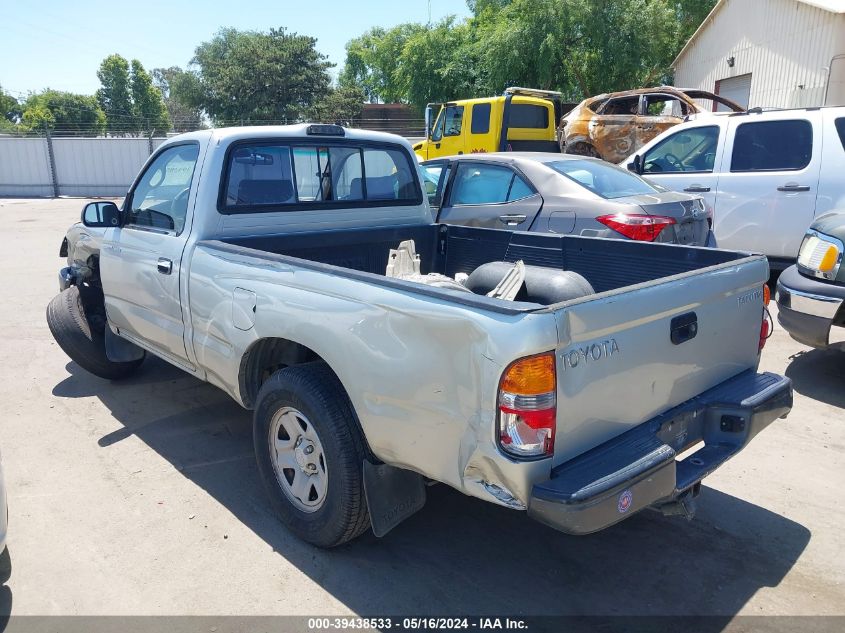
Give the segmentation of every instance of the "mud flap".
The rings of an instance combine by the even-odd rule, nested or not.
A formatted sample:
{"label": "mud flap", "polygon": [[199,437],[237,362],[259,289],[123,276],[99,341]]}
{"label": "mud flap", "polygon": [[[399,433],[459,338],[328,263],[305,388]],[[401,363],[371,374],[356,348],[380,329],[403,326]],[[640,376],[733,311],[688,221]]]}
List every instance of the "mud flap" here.
{"label": "mud flap", "polygon": [[142,359],[145,355],[145,351],[133,343],[113,333],[108,325],[105,328],[105,345],[106,355],[109,361],[116,362],[129,362]]}
{"label": "mud flap", "polygon": [[406,519],[418,511],[424,506],[426,499],[425,485],[422,476],[411,471],[382,464],[376,466],[365,460],[363,464],[364,487],[373,533],[378,537],[382,537]]}

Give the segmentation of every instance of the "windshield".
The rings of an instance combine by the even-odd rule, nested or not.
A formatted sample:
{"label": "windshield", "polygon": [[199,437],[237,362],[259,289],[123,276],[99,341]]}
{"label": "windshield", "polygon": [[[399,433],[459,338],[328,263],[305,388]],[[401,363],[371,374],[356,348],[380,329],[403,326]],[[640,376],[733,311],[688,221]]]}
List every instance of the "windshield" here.
{"label": "windshield", "polygon": [[592,192],[606,199],[612,199],[642,194],[651,194],[661,191],[650,183],[628,171],[601,161],[589,160],[559,160],[545,163],[552,169],[583,186]]}

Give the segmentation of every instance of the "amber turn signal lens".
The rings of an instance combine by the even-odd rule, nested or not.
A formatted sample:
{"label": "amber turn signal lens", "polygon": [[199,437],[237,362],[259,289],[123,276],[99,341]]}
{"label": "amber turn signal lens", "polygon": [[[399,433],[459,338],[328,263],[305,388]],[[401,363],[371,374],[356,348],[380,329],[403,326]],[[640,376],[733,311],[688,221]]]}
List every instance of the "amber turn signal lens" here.
{"label": "amber turn signal lens", "polygon": [[763,286],[763,300],[764,306],[768,306],[770,302],[771,296],[771,292],[769,287],[767,284]]}
{"label": "amber turn signal lens", "polygon": [[555,356],[550,353],[519,360],[511,365],[504,374],[500,389],[502,391],[518,395],[537,395],[555,391]]}
{"label": "amber turn signal lens", "polygon": [[837,262],[839,254],[839,252],[836,246],[831,245],[827,249],[817,269],[822,272],[829,272],[833,269]]}

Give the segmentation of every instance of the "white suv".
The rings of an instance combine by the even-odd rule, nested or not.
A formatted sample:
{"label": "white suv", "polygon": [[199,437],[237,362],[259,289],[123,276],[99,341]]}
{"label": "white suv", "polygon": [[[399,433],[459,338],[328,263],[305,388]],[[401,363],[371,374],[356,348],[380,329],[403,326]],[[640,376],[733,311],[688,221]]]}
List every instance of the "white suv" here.
{"label": "white suv", "polygon": [[795,262],[802,239],[814,218],[831,209],[845,206],[845,107],[768,111],[752,110],[748,112],[702,118],[680,124],[661,134],[623,162],[628,168],[670,189],[701,195],[713,215],[715,235],[719,248],[760,252],[768,255],[772,269],[783,269]]}

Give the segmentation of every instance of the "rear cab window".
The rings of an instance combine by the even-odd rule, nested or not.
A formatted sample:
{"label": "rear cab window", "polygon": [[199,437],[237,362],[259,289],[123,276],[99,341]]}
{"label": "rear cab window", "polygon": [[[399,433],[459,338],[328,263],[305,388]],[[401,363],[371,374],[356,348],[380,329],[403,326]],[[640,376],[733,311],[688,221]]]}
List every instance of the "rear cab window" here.
{"label": "rear cab window", "polygon": [[549,127],[549,110],[546,106],[534,104],[512,103],[508,115],[508,126],[512,128],[541,129],[545,129]]}
{"label": "rear cab window", "polygon": [[810,121],[803,119],[764,121],[742,123],[736,128],[731,159],[730,172],[777,171],[797,171],[805,168],[811,162],[813,143],[813,129]]}
{"label": "rear cab window", "polygon": [[218,209],[223,213],[249,213],[267,211],[301,210],[320,207],[359,207],[417,205],[422,203],[422,194],[416,174],[416,166],[403,148],[386,144],[292,139],[276,141],[249,141],[236,143],[228,150]]}

